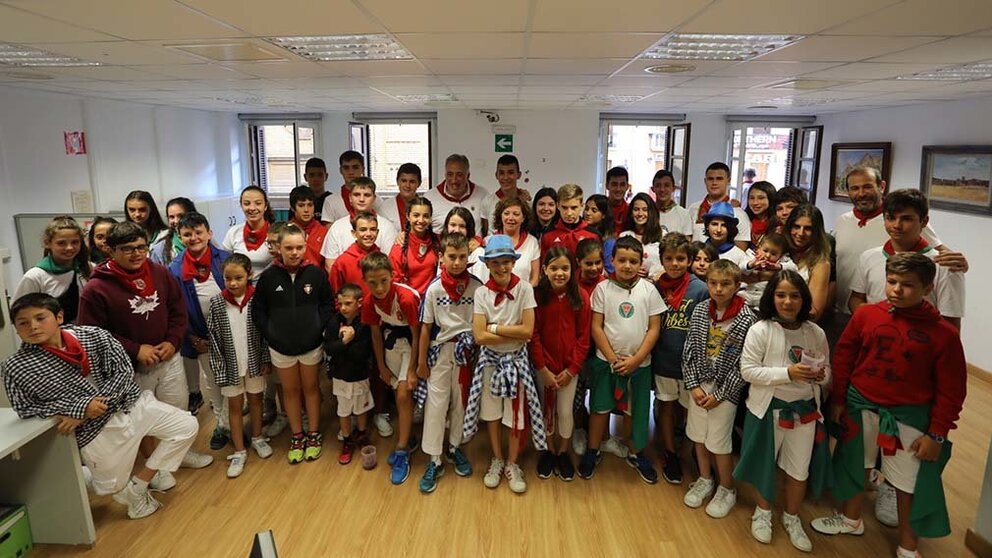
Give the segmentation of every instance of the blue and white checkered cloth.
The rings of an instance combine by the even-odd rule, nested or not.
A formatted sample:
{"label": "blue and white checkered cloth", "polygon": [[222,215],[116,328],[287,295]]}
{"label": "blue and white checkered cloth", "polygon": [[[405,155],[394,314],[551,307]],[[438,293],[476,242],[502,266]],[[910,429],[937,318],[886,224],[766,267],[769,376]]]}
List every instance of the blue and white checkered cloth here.
{"label": "blue and white checkered cloth", "polygon": [[[473,365],[478,356],[478,349],[471,331],[464,331],[445,343],[455,343],[454,354],[454,359],[456,366],[460,367]],[[418,382],[413,394],[415,405],[421,407],[425,405],[428,395],[428,381]],[[443,343],[439,343],[428,347],[427,360],[428,367],[432,369],[436,366]]]}

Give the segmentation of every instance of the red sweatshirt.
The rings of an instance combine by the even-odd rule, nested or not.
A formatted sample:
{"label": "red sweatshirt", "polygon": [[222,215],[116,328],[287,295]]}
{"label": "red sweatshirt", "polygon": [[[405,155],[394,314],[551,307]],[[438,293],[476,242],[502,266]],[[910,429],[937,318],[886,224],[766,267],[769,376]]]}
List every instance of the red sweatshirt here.
{"label": "red sweatshirt", "polygon": [[557,244],[564,246],[570,253],[574,255],[578,244],[581,240],[588,239],[598,239],[599,235],[588,229],[586,221],[581,221],[576,225],[571,228],[565,224],[562,220],[558,220],[554,228],[541,237],[541,250],[542,260],[547,251]]}
{"label": "red sweatshirt", "polygon": [[911,405],[932,405],[929,432],[943,437],[955,426],[966,395],[967,368],[959,333],[928,301],[912,309],[894,309],[887,301],[860,307],[854,314],[835,347],[833,358],[833,396],[836,404],[845,405],[848,386],[851,382],[865,398],[882,406]]}
{"label": "red sweatshirt", "polygon": [[536,308],[534,333],[529,343],[529,352],[535,369],[546,367],[556,374],[566,368],[573,377],[580,372],[589,352],[592,311],[589,300],[583,296],[581,310],[574,310],[566,294],[559,296],[552,293],[550,299]]}
{"label": "red sweatshirt", "polygon": [[591,301],[591,297],[596,286],[607,278],[601,274],[598,278],[592,281],[587,281],[584,279],[580,279],[579,284],[580,289],[583,293],[587,301]]}
{"label": "red sweatshirt", "polygon": [[364,281],[363,274],[360,266],[360,262],[363,257],[373,252],[379,252],[378,247],[374,245],[371,249],[367,251],[362,249],[357,243],[354,243],[343,253],[333,263],[329,277],[329,281],[334,292],[337,293],[343,285],[350,283],[358,285],[362,288],[364,295],[368,296],[370,292]]}
{"label": "red sweatshirt", "polygon": [[610,209],[613,215],[614,221],[615,233],[618,237],[623,232],[624,222],[628,209],[628,203],[624,200],[614,206],[610,201]]}
{"label": "red sweatshirt", "polygon": [[307,233],[306,244],[306,260],[323,268],[325,259],[321,253],[321,249],[328,230],[328,228],[315,218],[311,220],[308,226],[304,226],[294,218],[291,222],[301,227]]}
{"label": "red sweatshirt", "polygon": [[395,282],[406,284],[414,288],[423,296],[430,283],[436,278],[438,271],[438,255],[433,246],[431,237],[422,240],[417,238],[411,233],[407,233],[409,237],[406,250],[406,266],[403,265],[403,247],[399,244],[393,244],[389,255],[394,271],[393,277]]}

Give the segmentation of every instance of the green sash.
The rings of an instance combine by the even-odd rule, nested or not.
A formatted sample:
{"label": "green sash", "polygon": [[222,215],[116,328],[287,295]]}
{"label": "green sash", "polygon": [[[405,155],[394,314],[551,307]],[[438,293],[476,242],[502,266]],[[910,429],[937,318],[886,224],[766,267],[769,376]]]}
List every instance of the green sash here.
{"label": "green sash", "polygon": [[54,262],[51,255],[47,255],[37,263],[35,267],[37,267],[45,271],[54,275],[60,275],[66,273],[79,271],[78,263],[74,260],[72,266],[61,266]]}

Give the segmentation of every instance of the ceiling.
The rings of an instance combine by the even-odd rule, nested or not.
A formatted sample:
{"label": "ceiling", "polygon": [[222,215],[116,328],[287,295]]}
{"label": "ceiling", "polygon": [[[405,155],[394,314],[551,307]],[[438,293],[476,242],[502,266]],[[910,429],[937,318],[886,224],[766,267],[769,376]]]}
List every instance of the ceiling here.
{"label": "ceiling", "polygon": [[[21,68],[0,65],[0,85],[156,104],[236,112],[277,111],[413,111],[443,107],[481,109],[538,109],[603,108],[610,111],[651,112],[822,113],[992,95],[992,79],[959,82],[895,80],[897,76],[992,59],[992,0],[615,0],[503,0],[499,2],[424,0],[289,0],[0,0],[0,40],[104,64],[99,67]],[[693,70],[678,74],[650,75],[644,69],[665,61],[641,59],[642,53],[671,32],[797,34],[805,39],[745,62],[692,61]],[[265,41],[265,37],[389,33],[414,56],[414,60],[318,62],[305,59]],[[229,44],[260,47],[281,60],[258,62],[220,62],[192,54],[181,47]],[[451,95],[452,101],[409,100],[409,96]]]}

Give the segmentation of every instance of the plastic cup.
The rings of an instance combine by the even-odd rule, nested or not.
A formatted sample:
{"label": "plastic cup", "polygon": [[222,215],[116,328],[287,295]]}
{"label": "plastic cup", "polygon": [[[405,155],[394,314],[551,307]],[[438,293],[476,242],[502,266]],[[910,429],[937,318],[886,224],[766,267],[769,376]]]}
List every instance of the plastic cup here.
{"label": "plastic cup", "polygon": [[377,456],[376,447],[372,445],[368,445],[361,448],[361,453],[362,465],[365,470],[370,470],[375,468],[377,464]]}

